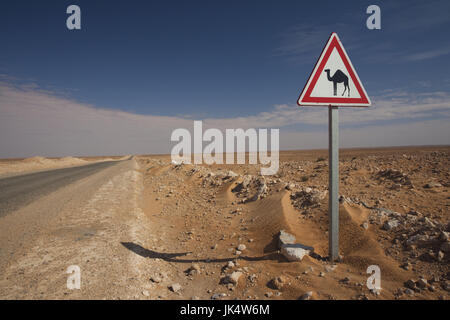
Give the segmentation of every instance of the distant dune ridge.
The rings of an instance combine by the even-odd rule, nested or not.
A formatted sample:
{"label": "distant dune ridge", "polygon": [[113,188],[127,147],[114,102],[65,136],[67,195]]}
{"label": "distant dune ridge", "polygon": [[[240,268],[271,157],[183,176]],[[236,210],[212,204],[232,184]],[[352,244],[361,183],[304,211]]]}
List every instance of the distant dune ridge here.
{"label": "distant dune ridge", "polygon": [[68,156],[61,158],[47,158],[40,156],[35,156],[33,157],[27,158],[20,160],[3,160],[0,164],[0,175],[15,174],[15,173],[28,172],[47,169],[67,167],[86,164],[98,161],[103,161],[114,160],[110,158],[104,158],[93,160],[87,160],[75,157]]}

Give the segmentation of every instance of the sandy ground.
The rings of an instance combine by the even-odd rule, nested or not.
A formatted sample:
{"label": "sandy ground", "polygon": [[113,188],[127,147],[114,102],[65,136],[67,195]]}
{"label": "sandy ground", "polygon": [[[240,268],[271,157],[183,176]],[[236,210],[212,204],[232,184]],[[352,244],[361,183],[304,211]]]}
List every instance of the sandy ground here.
{"label": "sandy ground", "polygon": [[[131,249],[157,263],[158,269],[149,276],[157,281],[151,281],[150,298],[177,299],[298,299],[309,293],[312,299],[447,299],[449,287],[449,186],[450,148],[402,148],[363,150],[342,150],[340,160],[340,228],[342,263],[327,262],[328,238],[327,194],[328,176],[326,151],[281,152],[281,166],[277,176],[258,177],[259,167],[247,165],[226,165],[200,166],[171,164],[168,157],[138,157],[144,176],[144,213],[151,222],[149,235],[145,242],[130,244]],[[300,261],[290,262],[281,254],[277,243],[280,230],[284,230],[296,236],[296,243],[314,247],[314,252]],[[367,288],[367,267],[376,264],[381,270],[381,293],[373,292]],[[167,288],[177,282],[181,288],[176,294]],[[252,199],[263,183],[265,190],[256,200]],[[234,271],[238,283],[228,283]],[[244,189],[241,183],[246,179],[252,181]],[[157,270],[163,270],[173,277],[164,277]],[[395,227],[385,231],[387,222]],[[237,251],[237,247],[242,244],[247,248]]]}
{"label": "sandy ground", "polygon": [[[60,168],[83,165],[100,161],[110,161],[114,159],[110,157],[74,157],[52,158],[47,158],[39,156],[23,159],[0,159],[0,177],[5,177],[13,175],[32,172]],[[116,160],[124,157],[114,157]]]}
{"label": "sandy ground", "polygon": [[[449,227],[450,183],[449,179],[450,147],[417,147],[362,150],[342,150],[340,158],[340,238],[341,262],[332,263],[327,260],[328,242],[327,190],[328,180],[327,151],[302,151],[282,152],[278,175],[261,177],[257,165],[173,165],[169,156],[138,156],[76,182],[0,219],[1,256],[0,267],[0,298],[15,299],[297,299],[306,297],[312,299],[448,299],[450,287],[449,252]],[[281,229],[296,237],[295,242],[315,249],[299,261],[289,262],[279,249],[278,236]],[[371,291],[366,287],[369,265],[378,265],[381,271],[381,292]],[[78,265],[81,270],[81,290],[68,290],[66,269],[71,265]]]}

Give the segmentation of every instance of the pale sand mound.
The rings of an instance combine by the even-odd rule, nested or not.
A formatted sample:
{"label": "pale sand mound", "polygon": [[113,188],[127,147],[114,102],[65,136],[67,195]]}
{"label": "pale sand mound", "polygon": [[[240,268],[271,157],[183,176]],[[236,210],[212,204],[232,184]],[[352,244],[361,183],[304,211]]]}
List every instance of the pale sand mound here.
{"label": "pale sand mound", "polygon": [[360,206],[344,203],[340,208],[340,249],[345,258],[345,263],[359,269],[367,268],[370,265],[378,265],[383,271],[383,280],[407,281],[408,273],[398,267],[398,262],[387,256],[380,245],[376,240],[376,236],[372,232],[361,227],[361,223],[367,220],[369,213],[368,209]]}
{"label": "pale sand mound", "polygon": [[78,158],[72,157],[68,157],[53,159],[51,159],[39,156],[35,156],[21,160],[4,161],[0,163],[0,174],[6,174],[4,175],[41,170],[74,166],[86,164],[91,162]]}
{"label": "pale sand mound", "polygon": [[84,164],[88,162],[88,161],[81,159],[73,157],[66,157],[54,160],[60,163],[69,164],[67,165]]}
{"label": "pale sand mound", "polygon": [[37,156],[28,158],[22,160],[22,162],[27,163],[42,163],[46,161],[47,160],[49,159],[40,156]]}
{"label": "pale sand mound", "polygon": [[[245,205],[249,212],[248,218],[255,220],[249,229],[256,244],[260,244],[256,249],[265,253],[276,252],[278,248],[277,244],[279,231],[284,230],[296,236],[296,242],[304,245],[313,247],[315,252],[318,256],[304,258],[302,262],[292,263],[285,262],[282,257],[278,263],[268,261],[267,269],[276,274],[298,274],[298,268],[301,264],[303,269],[310,266],[317,270],[321,270],[329,263],[319,257],[326,258],[328,255],[328,219],[306,219],[292,206],[288,192],[283,191],[261,200]],[[386,255],[370,230],[366,230],[360,225],[366,221],[370,213],[368,209],[357,205],[344,203],[340,208],[340,252],[344,257],[344,262],[340,264],[331,281],[319,281],[314,285],[316,290],[331,291],[331,286],[338,293],[340,289],[336,278],[343,278],[348,275],[347,270],[357,270],[363,274],[369,265],[378,265],[383,273],[384,288],[392,286],[392,290],[412,276],[407,272],[398,268],[398,263]],[[226,189],[227,199],[233,199],[234,195],[231,191],[233,184]],[[322,201],[327,202],[327,198]]]}

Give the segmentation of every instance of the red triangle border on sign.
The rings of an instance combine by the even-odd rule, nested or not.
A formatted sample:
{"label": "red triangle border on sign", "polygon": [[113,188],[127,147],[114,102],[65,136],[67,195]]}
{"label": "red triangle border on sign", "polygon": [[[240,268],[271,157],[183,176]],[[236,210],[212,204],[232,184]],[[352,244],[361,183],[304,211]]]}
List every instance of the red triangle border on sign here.
{"label": "red triangle border on sign", "polygon": [[[299,106],[307,105],[310,103],[318,105],[322,104],[325,105],[337,105],[344,104],[367,106],[371,104],[369,99],[358,78],[338,38],[336,33],[332,33],[324,49],[326,52],[320,56],[318,63],[319,63],[318,68],[315,67],[302,92],[297,102]],[[311,97],[311,94],[328,60],[335,47],[342,60],[361,98],[328,97]],[[310,83],[311,76],[312,78]]]}

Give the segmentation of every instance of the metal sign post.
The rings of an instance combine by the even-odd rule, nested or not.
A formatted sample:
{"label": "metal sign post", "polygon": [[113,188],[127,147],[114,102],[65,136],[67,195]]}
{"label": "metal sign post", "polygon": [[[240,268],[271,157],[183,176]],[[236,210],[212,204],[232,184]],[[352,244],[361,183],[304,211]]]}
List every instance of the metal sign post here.
{"label": "metal sign post", "polygon": [[329,257],[330,261],[335,261],[339,255],[339,127],[338,106],[329,106],[329,129],[328,127],[329,135],[329,232]]}

